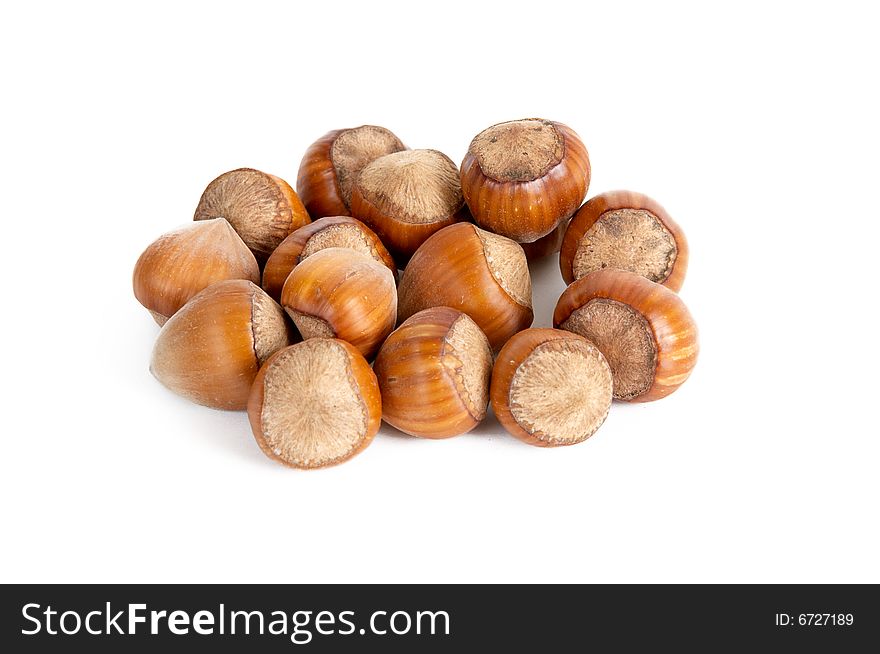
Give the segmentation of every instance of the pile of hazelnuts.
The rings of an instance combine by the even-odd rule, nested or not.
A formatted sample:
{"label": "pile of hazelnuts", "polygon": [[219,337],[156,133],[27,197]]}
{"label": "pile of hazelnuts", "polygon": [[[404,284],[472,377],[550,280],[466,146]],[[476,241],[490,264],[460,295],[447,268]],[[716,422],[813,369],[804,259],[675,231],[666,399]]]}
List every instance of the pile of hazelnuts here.
{"label": "pile of hazelnuts", "polygon": [[[588,152],[576,133],[563,124],[538,118],[494,124],[474,138],[460,167],[436,149],[408,149],[390,130],[372,125],[331,131],[309,147],[299,168],[296,191],[281,178],[252,169],[231,170],[212,181],[201,196],[191,225],[160,237],[138,258],[133,277],[135,296],[162,327],[152,354],[151,373],[170,390],[199,404],[220,409],[247,410],[256,442],[269,457],[297,469],[323,467],[347,460],[370,443],[383,421],[408,434],[433,440],[466,433],[486,418],[489,403],[501,425],[515,437],[537,446],[573,445],[589,438],[603,423],[613,401],[655,401],[673,392],[690,376],[698,354],[697,329],[678,293],[687,270],[688,248],[683,232],[657,202],[636,192],[607,192],[583,202],[591,179]],[[534,328],[529,260],[557,253],[566,287],[554,309],[554,329]]]}

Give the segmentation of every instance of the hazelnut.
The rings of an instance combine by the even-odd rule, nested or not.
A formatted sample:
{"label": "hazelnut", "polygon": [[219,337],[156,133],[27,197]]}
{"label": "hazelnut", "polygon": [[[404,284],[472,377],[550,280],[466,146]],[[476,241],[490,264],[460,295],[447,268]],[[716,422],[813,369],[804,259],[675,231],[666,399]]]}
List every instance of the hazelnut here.
{"label": "hazelnut", "polygon": [[448,306],[468,314],[486,335],[495,352],[515,333],[531,325],[533,318],[531,284],[527,261],[520,245],[509,239],[483,230],[470,223],[460,223],[445,228],[430,237],[416,252],[402,274],[399,289],[399,319],[404,320],[424,309],[436,306]]}
{"label": "hazelnut", "polygon": [[210,183],[203,193],[195,212],[194,221],[225,217],[252,251],[259,263],[263,263],[282,240],[297,228],[310,222],[309,215],[293,189],[281,178],[252,169],[242,168],[222,174]]}
{"label": "hazelnut", "polygon": [[229,280],[215,283],[196,295],[169,319],[160,332],[152,352],[151,372],[161,383],[174,392],[196,403],[219,409],[245,409],[251,385],[261,365],[270,355],[290,343],[290,333],[281,307],[251,281]]}
{"label": "hazelnut", "polygon": [[378,236],[364,224],[356,219],[344,215],[321,218],[296,230],[279,245],[266,262],[263,273],[263,288],[274,299],[279,300],[285,282],[293,268],[310,255],[320,250],[332,247],[340,247],[355,250],[369,256],[390,269],[396,281],[397,275],[397,266]]}
{"label": "hazelnut", "polygon": [[193,296],[215,282],[231,279],[242,279],[259,283],[259,267],[252,253],[224,217],[199,222],[165,234],[152,243],[140,256],[134,268],[133,283],[135,297],[151,314],[160,327]]}
{"label": "hazelnut", "polygon": [[477,325],[464,313],[447,307],[433,307],[414,314],[388,337],[378,353],[374,366],[383,400],[383,419],[391,425],[411,435],[429,438],[446,438],[470,431],[485,418],[488,401],[489,380],[492,367],[492,352],[486,337]]}
{"label": "hazelnut", "polygon": [[374,230],[399,262],[405,262],[428,237],[444,227],[469,218],[462,194],[458,170],[455,164],[440,151],[423,149],[403,151],[381,157],[365,166],[355,182],[351,197],[351,214],[360,219]]}
{"label": "hazelnut", "polygon": [[248,405],[248,414],[253,433],[259,446],[268,457],[290,467],[309,469],[334,465],[350,458],[364,449],[372,440],[379,428],[381,419],[381,398],[376,378],[363,356],[350,344],[337,339],[314,338],[280,350],[265,362],[254,382]]}
{"label": "hazelnut", "polygon": [[594,342],[609,362],[614,380],[614,398],[621,400],[644,402],[663,398],[677,389],[689,376],[697,360],[698,348],[697,328],[685,304],[675,292],[632,272],[610,269],[604,269],[589,274],[574,282],[564,291],[555,308],[554,325],[581,335]]}
{"label": "hazelnut", "polygon": [[363,167],[378,157],[406,149],[403,143],[391,132],[383,127],[366,125],[356,128],[334,130],[328,133],[309,147],[300,165],[297,182],[297,191],[309,214],[314,218],[350,214],[349,206],[353,184]]}
{"label": "hazelnut", "polygon": [[654,282],[660,283],[677,292],[683,284],[688,262],[688,246],[683,231],[670,217],[660,204],[647,196],[629,191],[614,191],[595,196],[585,203],[574,215],[565,234],[561,248],[560,265],[563,278],[569,284],[591,272],[605,268],[623,269],[641,275]]}
{"label": "hazelnut", "polygon": [[490,396],[494,413],[504,428],[515,437],[529,444],[540,446],[561,446],[579,443],[590,437],[604,423],[612,403],[612,374],[608,364],[598,348],[585,338],[569,332],[544,328],[531,328],[518,333],[507,342],[499,354],[492,373]]}
{"label": "hazelnut", "polygon": [[561,123],[539,119],[526,119],[497,124],[484,130],[473,139],[461,166],[461,185],[466,202],[477,224],[484,228],[522,243],[534,241],[550,233],[565,219],[570,217],[585,198],[590,179],[590,165],[587,150],[575,132]]}
{"label": "hazelnut", "polygon": [[294,268],[283,287],[281,303],[305,339],[319,337],[338,338],[353,344],[366,358],[371,358],[394,327],[397,316],[397,296],[394,277],[388,268],[367,255],[345,248],[329,248],[318,251],[304,260]]}

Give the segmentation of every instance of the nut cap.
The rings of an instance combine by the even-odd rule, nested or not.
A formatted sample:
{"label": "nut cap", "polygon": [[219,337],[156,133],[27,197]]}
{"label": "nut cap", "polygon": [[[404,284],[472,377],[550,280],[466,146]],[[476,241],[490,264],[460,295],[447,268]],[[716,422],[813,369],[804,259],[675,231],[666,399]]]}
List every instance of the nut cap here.
{"label": "nut cap", "polygon": [[486,129],[474,138],[461,165],[461,185],[466,202],[476,222],[485,229],[523,243],[532,242],[550,233],[565,219],[571,216],[583,200],[590,182],[590,165],[587,150],[576,133],[561,123],[540,119],[525,119],[498,124]]}
{"label": "nut cap", "polygon": [[281,178],[254,169],[242,168],[222,174],[210,183],[203,193],[195,212],[194,221],[225,217],[262,264],[282,240],[297,228],[311,221],[309,216],[294,190]]}
{"label": "nut cap", "polygon": [[352,457],[368,446],[379,429],[381,418],[381,398],[375,375],[366,361],[355,348],[346,342],[334,339],[315,338],[280,350],[267,360],[260,370],[254,382],[248,405],[248,414],[254,436],[261,449],[269,458],[291,467],[307,469],[334,465]]}
{"label": "nut cap", "polygon": [[352,186],[363,167],[378,157],[407,149],[393,133],[382,127],[365,125],[360,127],[330,131],[310,146],[301,161],[297,181],[297,191],[309,214],[314,218],[351,215],[349,208]]}
{"label": "nut cap", "polygon": [[612,376],[608,363],[595,345],[577,334],[554,329],[532,328],[518,333],[507,342],[499,354],[493,370],[490,393],[494,414],[509,433],[528,444],[545,447],[571,445],[585,441],[602,425],[607,416],[612,400]]}
{"label": "nut cap", "polygon": [[636,273],[679,292],[685,277],[689,255],[688,244],[683,231],[659,203],[645,195],[629,191],[612,191],[595,196],[585,203],[574,215],[564,236],[560,252],[560,267],[564,281],[569,284],[591,272],[605,268],[616,268]]}
{"label": "nut cap", "polygon": [[613,373],[615,399],[642,402],[660,399],[677,390],[687,379],[695,366],[699,351],[697,327],[686,306],[679,296],[668,288],[628,271],[606,269],[591,273],[573,283],[564,291],[555,308],[554,325],[580,334],[593,342],[607,359]]}

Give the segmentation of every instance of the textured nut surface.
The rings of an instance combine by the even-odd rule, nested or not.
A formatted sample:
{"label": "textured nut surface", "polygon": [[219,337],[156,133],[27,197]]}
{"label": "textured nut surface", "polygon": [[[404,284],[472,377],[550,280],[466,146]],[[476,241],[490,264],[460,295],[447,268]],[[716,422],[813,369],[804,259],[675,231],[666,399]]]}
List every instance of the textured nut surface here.
{"label": "textured nut surface", "polygon": [[583,337],[561,330],[534,328],[518,333],[501,349],[492,374],[491,394],[493,410],[501,423],[512,435],[530,444],[542,446],[555,446],[576,444],[589,438],[605,421],[611,404],[613,383],[609,365],[597,347]]}
{"label": "textured nut surface", "polygon": [[388,130],[379,126],[365,125],[355,128],[332,130],[316,141],[308,148],[300,164],[297,179],[297,192],[311,217],[344,216],[350,215],[350,200],[353,184],[363,167],[373,160],[381,156],[406,149],[402,142]]}
{"label": "textured nut surface", "polygon": [[673,392],[685,382],[695,366],[699,350],[697,327],[685,304],[674,291],[634,273],[612,269],[605,269],[591,273],[568,286],[558,301],[554,313],[554,326],[573,330],[593,340],[607,358],[615,378],[614,398],[641,402],[659,399]]}
{"label": "textured nut surface", "polygon": [[406,261],[426,239],[444,227],[466,218],[458,168],[446,155],[435,150],[422,149],[398,152],[378,158],[364,168],[356,181],[351,202],[351,213],[374,230],[399,261]]}
{"label": "textured nut surface", "polygon": [[256,441],[267,456],[288,466],[300,468],[316,468],[337,464],[350,458],[365,448],[378,430],[381,416],[381,400],[375,376],[362,356],[350,344],[334,339],[314,338],[280,350],[267,361],[255,380],[248,405],[248,414]]}
{"label": "textured nut surface", "polygon": [[297,228],[310,222],[309,215],[293,189],[283,180],[275,176],[254,169],[242,168],[222,174],[210,183],[203,193],[195,212],[194,219],[201,220],[225,217],[252,251],[259,262],[265,261],[282,240]]}
{"label": "textured nut surface", "polygon": [[587,150],[576,133],[563,124],[539,119],[526,119],[492,126],[475,137],[461,165],[461,182],[463,195],[474,219],[483,228],[522,243],[531,243],[551,233],[564,220],[570,217],[581,203],[589,186],[590,166]]}
{"label": "textured nut surface", "polygon": [[606,268],[615,268],[629,271],[678,291],[683,283],[689,259],[688,244],[683,231],[659,203],[645,195],[628,191],[613,191],[590,198],[574,215],[563,238],[560,250],[560,269],[564,279],[568,284],[592,272]]}

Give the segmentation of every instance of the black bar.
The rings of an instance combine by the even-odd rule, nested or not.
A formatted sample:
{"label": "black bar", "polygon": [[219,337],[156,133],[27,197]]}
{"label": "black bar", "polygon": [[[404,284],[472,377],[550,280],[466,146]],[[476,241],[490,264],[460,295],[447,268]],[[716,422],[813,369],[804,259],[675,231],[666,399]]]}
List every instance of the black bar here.
{"label": "black bar", "polygon": [[[0,587],[0,644],[5,652],[52,652],[81,647],[90,652],[117,652],[130,645],[144,645],[151,650],[191,652],[194,647],[210,647],[210,651],[280,652],[302,649],[312,652],[369,650],[419,652],[450,651],[490,644],[492,651],[629,651],[635,649],[711,652],[743,647],[751,651],[861,651],[866,644],[880,645],[880,596],[875,585],[573,585],[569,586],[353,585],[198,585],[9,585]],[[186,612],[177,616],[176,630],[188,629],[187,635],[172,634],[167,617],[174,611]],[[135,635],[128,635],[131,604],[145,604],[132,612],[145,621],[134,623]],[[245,618],[232,611],[262,612],[262,636],[258,614],[248,616],[250,634],[243,633]],[[88,613],[98,611],[89,618],[92,631],[111,631],[109,635],[91,635],[85,632]],[[70,611],[62,625],[68,631],[80,630],[72,636],[61,633],[61,614]],[[154,612],[163,612],[155,620],[157,634],[150,634]],[[196,634],[195,619],[202,610],[197,627],[211,635]],[[286,634],[270,635],[270,623],[278,630]],[[290,641],[295,629],[297,644]]]}

